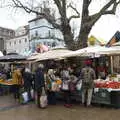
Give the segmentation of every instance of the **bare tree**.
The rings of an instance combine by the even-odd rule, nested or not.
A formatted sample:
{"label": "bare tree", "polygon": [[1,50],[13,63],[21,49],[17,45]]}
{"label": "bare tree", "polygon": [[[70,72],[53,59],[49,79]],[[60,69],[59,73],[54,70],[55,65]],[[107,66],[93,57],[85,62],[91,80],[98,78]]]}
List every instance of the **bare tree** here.
{"label": "bare tree", "polygon": [[[96,13],[92,15],[89,14],[89,7],[93,0],[81,0],[83,1],[79,0],[79,6],[82,6],[82,11],[78,10],[77,7],[74,6],[73,2],[68,2],[71,0],[43,0],[42,4],[38,4],[35,8],[33,5],[33,2],[38,2],[42,0],[26,0],[26,5],[24,1],[22,0],[11,0],[16,8],[20,8],[24,9],[27,13],[34,13],[43,17],[49,21],[53,26],[55,28],[59,29],[62,33],[64,37],[64,40],[69,50],[70,49],[75,50],[81,48],[88,46],[87,45],[88,36],[91,30],[95,23],[99,20],[102,15],[112,14],[114,15],[117,7],[120,2],[120,0],[108,0],[108,2]],[[77,18],[81,18],[80,23],[81,23],[80,28],[79,34],[77,38],[77,40],[74,40],[75,37],[74,36],[70,23],[72,19],[76,19]],[[54,9],[54,10],[49,7],[49,5],[45,5],[50,2],[49,1],[53,2],[53,4],[57,7]],[[56,21],[55,11],[56,8],[58,10],[60,18],[59,19],[59,23],[57,19]],[[72,15],[68,17],[67,12],[68,14],[67,9],[69,9],[70,8],[73,12],[74,10],[74,15]],[[105,1],[107,0],[103,0]]]}

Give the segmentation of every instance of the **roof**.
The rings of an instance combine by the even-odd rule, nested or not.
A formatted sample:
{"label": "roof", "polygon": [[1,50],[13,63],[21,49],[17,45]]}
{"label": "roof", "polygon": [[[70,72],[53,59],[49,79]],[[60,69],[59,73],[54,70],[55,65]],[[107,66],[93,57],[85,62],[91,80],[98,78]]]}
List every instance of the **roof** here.
{"label": "roof", "polygon": [[106,45],[108,47],[112,46],[114,44],[119,41],[120,41],[120,32],[118,30],[109,41]]}
{"label": "roof", "polygon": [[14,30],[9,28],[1,27],[0,28],[3,29],[9,30],[14,32]]}
{"label": "roof", "polygon": [[120,46],[120,41],[118,42],[117,42],[111,45],[114,46]]}
{"label": "roof", "polygon": [[27,22],[29,22],[29,23],[40,19],[44,19],[43,18],[42,16],[37,16],[37,17]]}
{"label": "roof", "polygon": [[15,61],[26,60],[26,56],[19,55],[15,54],[11,54],[7,55],[0,57],[0,62],[10,62]]}

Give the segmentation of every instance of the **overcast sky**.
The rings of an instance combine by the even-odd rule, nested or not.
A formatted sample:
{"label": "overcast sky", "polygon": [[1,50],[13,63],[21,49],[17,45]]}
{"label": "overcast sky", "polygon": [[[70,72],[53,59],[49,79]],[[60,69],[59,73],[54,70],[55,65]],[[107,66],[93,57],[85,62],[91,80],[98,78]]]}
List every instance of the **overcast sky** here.
{"label": "overcast sky", "polygon": [[34,17],[31,15],[20,12],[15,13],[15,10],[12,14],[11,10],[9,13],[8,9],[3,8],[1,9],[0,7],[0,17],[1,15],[0,20],[0,25],[1,27],[5,27],[15,29],[19,27],[20,26],[22,26],[28,24],[28,21]]}
{"label": "overcast sky", "polygon": [[[98,38],[105,39],[103,40],[108,41],[113,35],[117,30],[120,30],[120,16],[118,15],[112,16],[114,15],[106,15],[108,16],[103,16],[95,25],[92,30],[90,34],[91,34],[97,37]],[[26,25],[27,25],[29,20],[33,19],[34,17],[35,16],[27,14],[23,13],[25,14],[18,12],[17,11],[17,15],[14,11],[11,15],[11,12],[9,12],[9,9],[4,8],[0,8],[0,16],[1,14],[0,21],[0,26],[3,27],[14,29],[16,29],[21,26]],[[93,8],[92,6],[91,9]],[[95,4],[94,6],[96,6]],[[95,11],[94,9],[93,11]]]}

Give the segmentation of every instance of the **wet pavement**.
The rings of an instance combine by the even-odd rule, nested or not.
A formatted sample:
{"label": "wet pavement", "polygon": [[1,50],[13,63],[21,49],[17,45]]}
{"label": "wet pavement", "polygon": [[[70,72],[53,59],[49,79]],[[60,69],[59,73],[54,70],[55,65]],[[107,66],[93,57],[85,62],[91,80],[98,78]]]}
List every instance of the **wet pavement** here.
{"label": "wet pavement", "polygon": [[49,106],[45,109],[41,109],[37,108],[35,104],[33,102],[29,104],[25,105],[21,105],[16,102],[15,101],[12,97],[13,96],[0,96],[0,120],[120,120],[120,109],[116,109],[108,107],[105,107],[95,106],[91,108],[86,108],[83,106],[79,104],[76,104],[71,107],[73,108],[65,108],[62,103],[56,104],[58,105]]}

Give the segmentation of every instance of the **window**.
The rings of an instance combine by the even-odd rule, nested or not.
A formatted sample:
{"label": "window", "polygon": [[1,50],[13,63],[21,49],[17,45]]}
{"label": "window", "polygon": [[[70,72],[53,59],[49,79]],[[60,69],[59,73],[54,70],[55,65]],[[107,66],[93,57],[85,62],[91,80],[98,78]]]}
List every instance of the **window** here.
{"label": "window", "polygon": [[10,33],[10,36],[14,36],[14,32],[10,31],[9,35]]}
{"label": "window", "polygon": [[51,31],[49,29],[48,33],[48,37],[52,36],[51,35]]}
{"label": "window", "polygon": [[21,40],[19,40],[19,44],[21,44]]}
{"label": "window", "polygon": [[35,36],[31,35],[31,39],[33,39],[33,37]]}
{"label": "window", "polygon": [[45,42],[42,43],[45,45],[47,45],[47,43]]}
{"label": "window", "polygon": [[14,41],[14,46],[16,43],[16,41]]}
{"label": "window", "polygon": [[9,43],[10,45],[11,47],[11,42]]}
{"label": "window", "polygon": [[56,46],[56,42],[53,42],[52,45],[52,47],[55,47]]}
{"label": "window", "polygon": [[27,38],[25,38],[25,42],[27,42]]}
{"label": "window", "polygon": [[46,45],[51,46],[51,43],[49,42],[46,43],[48,44]]}
{"label": "window", "polygon": [[39,21],[37,20],[34,22],[35,24],[36,27],[39,23]]}
{"label": "window", "polygon": [[35,36],[38,36],[38,31],[35,31]]}

